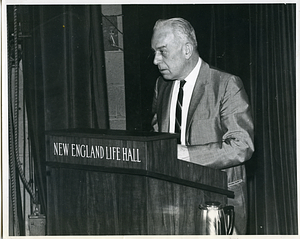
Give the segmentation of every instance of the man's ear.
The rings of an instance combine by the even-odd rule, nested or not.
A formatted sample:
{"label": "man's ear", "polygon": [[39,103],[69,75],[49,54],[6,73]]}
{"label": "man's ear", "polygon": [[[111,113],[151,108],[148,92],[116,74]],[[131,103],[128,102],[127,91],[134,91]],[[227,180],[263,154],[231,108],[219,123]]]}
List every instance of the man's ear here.
{"label": "man's ear", "polygon": [[190,43],[186,43],[184,47],[184,54],[186,59],[188,59],[192,56],[193,50],[193,45]]}

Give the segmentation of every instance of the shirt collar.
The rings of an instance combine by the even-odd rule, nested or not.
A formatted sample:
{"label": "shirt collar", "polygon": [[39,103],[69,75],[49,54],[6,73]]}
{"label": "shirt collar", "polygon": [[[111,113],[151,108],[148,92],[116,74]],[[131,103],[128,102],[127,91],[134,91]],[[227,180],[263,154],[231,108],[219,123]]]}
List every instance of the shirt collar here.
{"label": "shirt collar", "polygon": [[192,71],[190,73],[185,79],[185,81],[188,83],[186,84],[191,84],[189,83],[193,84],[196,81],[199,71],[202,61],[200,57],[199,56],[198,61],[196,65]]}

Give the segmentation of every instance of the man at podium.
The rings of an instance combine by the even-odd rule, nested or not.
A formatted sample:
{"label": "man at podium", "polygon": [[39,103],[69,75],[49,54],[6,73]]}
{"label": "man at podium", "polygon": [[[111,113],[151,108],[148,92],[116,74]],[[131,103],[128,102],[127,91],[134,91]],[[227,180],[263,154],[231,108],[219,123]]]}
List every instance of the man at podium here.
{"label": "man at podium", "polygon": [[154,51],[154,63],[158,68],[161,74],[156,83],[153,101],[153,116],[152,125],[155,131],[162,132],[176,133],[180,134],[178,145],[178,158],[205,166],[223,170],[227,172],[228,180],[228,189],[235,192],[235,199],[228,199],[228,204],[233,205],[235,209],[235,223],[234,234],[245,234],[247,219],[247,199],[246,176],[244,162],[251,158],[254,148],[253,140],[254,136],[253,125],[248,98],[242,82],[239,77],[218,70],[210,66],[200,58],[197,49],[197,42],[194,29],[189,22],[181,18],[174,18],[165,20],[158,20],[154,26],[151,46]]}

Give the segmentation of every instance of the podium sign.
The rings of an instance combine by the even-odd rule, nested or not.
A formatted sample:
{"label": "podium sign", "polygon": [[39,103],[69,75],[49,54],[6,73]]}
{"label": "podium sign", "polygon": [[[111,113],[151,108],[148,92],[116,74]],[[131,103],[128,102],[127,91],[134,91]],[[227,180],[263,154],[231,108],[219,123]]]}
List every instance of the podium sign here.
{"label": "podium sign", "polygon": [[182,161],[177,159],[177,143],[175,134],[147,132],[135,132],[112,130],[67,130],[46,133],[47,190],[47,235],[190,235],[199,234],[199,204],[209,200],[214,200],[226,204],[227,196],[232,197],[233,193],[227,190],[227,180],[225,172]]}

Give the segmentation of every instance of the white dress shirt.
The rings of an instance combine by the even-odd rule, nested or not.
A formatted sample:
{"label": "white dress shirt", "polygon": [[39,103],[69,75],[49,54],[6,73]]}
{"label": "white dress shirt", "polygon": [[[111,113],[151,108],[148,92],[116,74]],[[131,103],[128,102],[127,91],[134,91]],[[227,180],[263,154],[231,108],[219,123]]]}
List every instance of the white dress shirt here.
{"label": "white dress shirt", "polygon": [[[198,76],[201,64],[201,59],[199,58],[197,63],[195,67],[190,73],[184,80],[186,81],[185,85],[183,87],[183,96],[182,113],[181,134],[181,144],[185,146],[185,139],[186,133],[185,135],[186,127],[187,115],[190,102],[195,83]],[[174,134],[175,130],[176,107],[180,82],[179,80],[175,80],[173,84],[173,89],[171,102],[170,113],[170,125],[169,132]]]}

